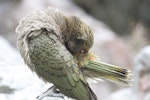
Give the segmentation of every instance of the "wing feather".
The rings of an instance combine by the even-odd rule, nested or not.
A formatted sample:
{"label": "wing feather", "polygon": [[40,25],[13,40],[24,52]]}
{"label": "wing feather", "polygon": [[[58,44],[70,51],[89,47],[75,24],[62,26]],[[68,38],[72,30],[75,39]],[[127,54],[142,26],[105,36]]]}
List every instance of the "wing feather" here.
{"label": "wing feather", "polygon": [[66,48],[59,40],[55,34],[51,33],[49,33],[46,31],[35,37],[31,39],[29,39],[29,52],[31,61],[35,67],[36,72],[40,78],[41,77],[45,80],[49,82],[52,82],[61,92],[70,97],[80,100],[97,100],[97,99],[95,95],[91,90],[76,62],[77,62],[71,54]]}

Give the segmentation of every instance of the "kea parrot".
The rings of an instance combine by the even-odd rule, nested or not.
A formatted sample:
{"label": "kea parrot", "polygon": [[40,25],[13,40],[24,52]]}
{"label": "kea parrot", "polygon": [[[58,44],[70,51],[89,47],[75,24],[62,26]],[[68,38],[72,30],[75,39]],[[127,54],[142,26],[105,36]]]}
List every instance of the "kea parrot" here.
{"label": "kea parrot", "polygon": [[[100,78],[108,80],[126,85],[131,85],[131,73],[129,70],[112,65],[101,62],[97,60],[97,56],[90,52],[89,50],[92,46],[94,37],[93,38],[93,33],[91,29],[87,24],[80,20],[80,18],[75,16],[70,16],[65,14],[57,8],[48,7],[47,9],[43,10],[39,10],[25,16],[20,22],[16,29],[16,33],[18,33],[17,45],[21,55],[28,67],[38,75],[42,79],[46,82],[53,83],[54,86],[49,89],[54,92],[52,96],[66,96],[78,100],[98,100],[97,97],[90,87],[88,81],[87,83],[87,78],[91,78],[93,79]],[[60,94],[61,95],[57,95],[57,93]]]}

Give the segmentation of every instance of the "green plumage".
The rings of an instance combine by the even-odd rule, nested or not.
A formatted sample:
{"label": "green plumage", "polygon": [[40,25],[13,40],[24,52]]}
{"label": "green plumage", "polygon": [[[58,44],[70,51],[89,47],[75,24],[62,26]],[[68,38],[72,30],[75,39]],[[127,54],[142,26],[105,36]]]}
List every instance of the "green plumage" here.
{"label": "green plumage", "polygon": [[115,66],[116,65],[112,65],[101,62],[95,61],[90,61],[88,64],[83,67],[83,71],[85,76],[93,78],[95,77],[111,81],[121,84],[129,86],[131,85],[131,80],[132,82],[131,75],[132,75],[129,70]]}
{"label": "green plumage", "polygon": [[[52,82],[61,92],[67,96],[74,98],[78,100],[96,100],[96,96],[94,95],[85,79],[76,62],[77,62],[71,54],[66,48],[67,47],[62,46],[62,44],[54,34],[52,33],[46,34],[48,33],[44,32],[43,33],[37,36],[33,39],[29,40],[29,53],[31,61],[34,64],[36,72],[39,76],[44,77],[45,80],[49,82]],[[91,98],[91,93],[94,96],[92,97]]]}

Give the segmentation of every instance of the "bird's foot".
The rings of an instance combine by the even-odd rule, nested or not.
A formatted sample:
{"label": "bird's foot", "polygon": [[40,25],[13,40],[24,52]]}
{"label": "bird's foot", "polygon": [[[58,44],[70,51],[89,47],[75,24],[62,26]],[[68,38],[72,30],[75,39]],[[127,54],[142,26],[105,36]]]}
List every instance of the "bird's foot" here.
{"label": "bird's foot", "polygon": [[65,95],[60,92],[55,86],[50,87],[46,92],[45,92],[38,96],[37,95],[37,99],[35,100],[41,100],[45,97],[54,97],[63,98],[65,100],[64,96],[65,98]]}

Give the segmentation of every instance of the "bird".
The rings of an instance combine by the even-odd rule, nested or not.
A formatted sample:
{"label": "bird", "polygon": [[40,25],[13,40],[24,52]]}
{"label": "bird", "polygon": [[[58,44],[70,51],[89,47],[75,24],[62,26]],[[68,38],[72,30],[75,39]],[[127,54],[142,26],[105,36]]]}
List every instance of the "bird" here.
{"label": "bird", "polygon": [[47,9],[38,10],[27,15],[20,21],[16,29],[16,33],[18,33],[17,45],[21,55],[28,67],[39,76],[42,80],[46,82],[52,83],[55,85],[49,90],[56,91],[56,95],[50,95],[53,96],[57,96],[58,89],[60,92],[59,98],[64,95],[71,98],[78,100],[98,100],[97,97],[89,85],[87,78],[100,78],[108,80],[126,85],[130,85],[131,77],[131,71],[120,67],[108,64],[98,61],[98,57],[89,50],[92,48],[94,38],[93,36],[93,32],[89,25],[82,21],[79,17],[75,16],[71,16],[67,15],[60,10],[52,7],[48,7]]}

